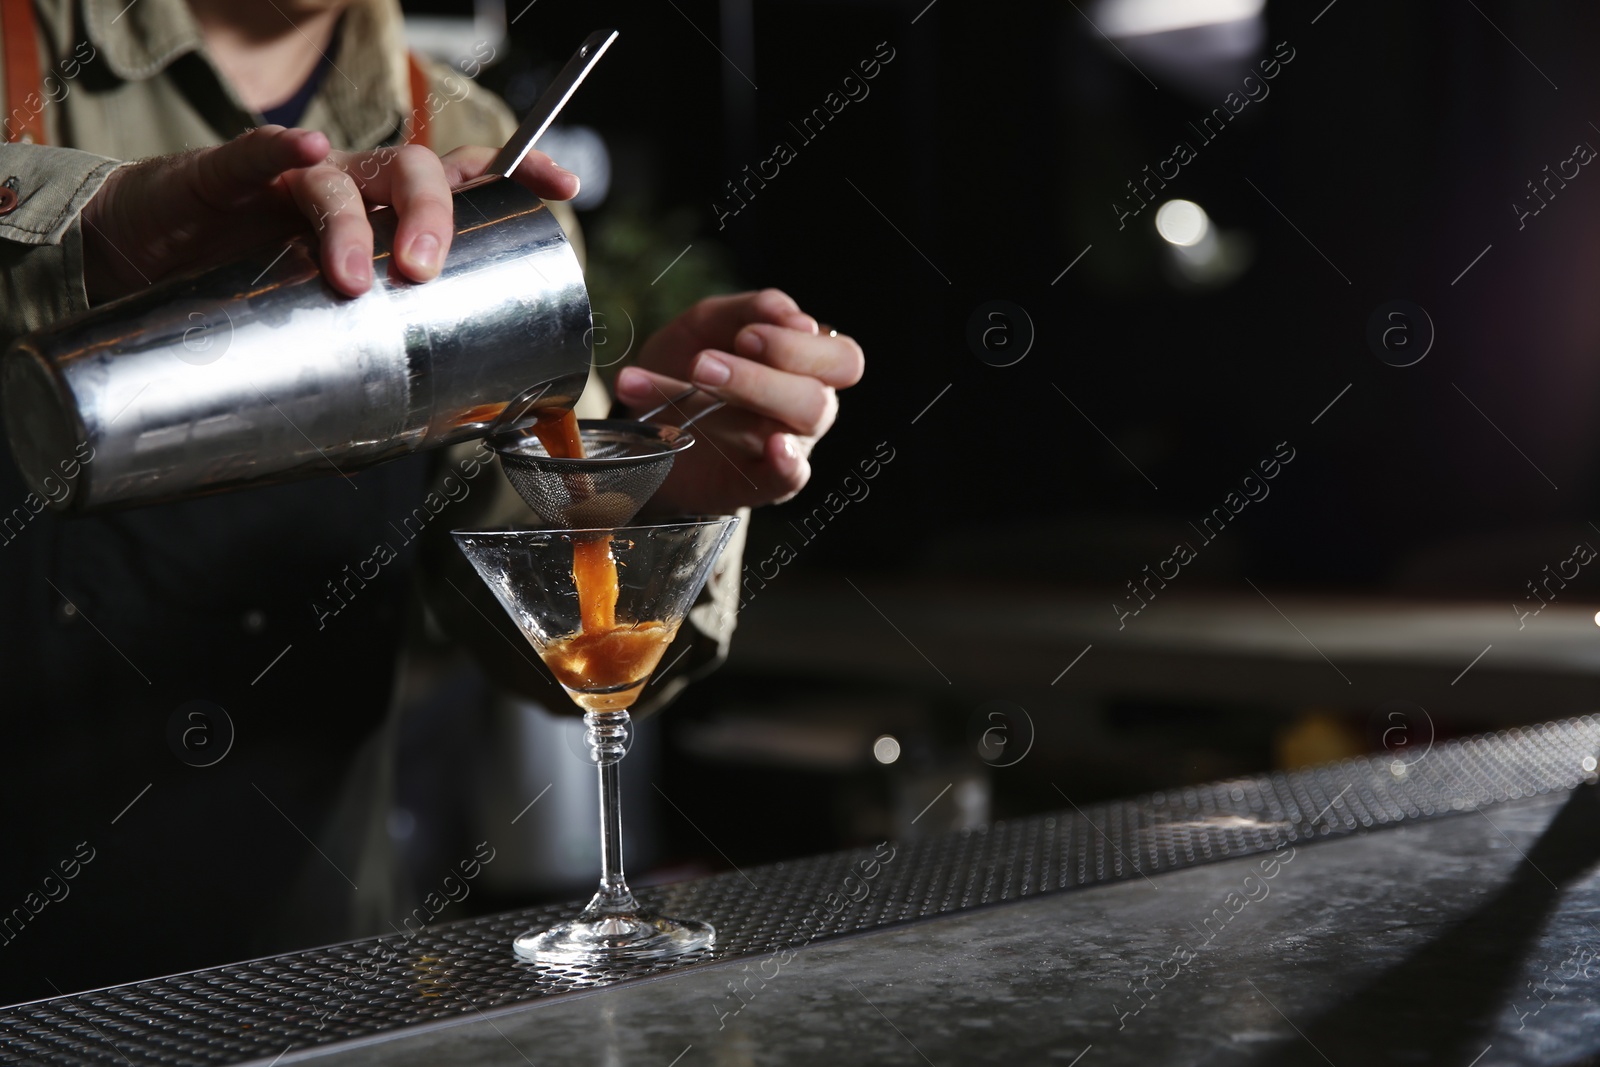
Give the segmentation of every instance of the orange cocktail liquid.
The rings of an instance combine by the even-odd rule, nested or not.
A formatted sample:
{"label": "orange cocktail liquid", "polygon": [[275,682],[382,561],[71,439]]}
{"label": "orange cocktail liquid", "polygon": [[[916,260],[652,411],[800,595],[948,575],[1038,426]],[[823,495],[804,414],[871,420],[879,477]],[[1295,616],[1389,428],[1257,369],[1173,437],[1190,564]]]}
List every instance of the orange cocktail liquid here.
{"label": "orange cocktail liquid", "polygon": [[[604,535],[574,542],[573,574],[580,605],[581,631],[548,644],[542,655],[547,664],[579,705],[594,711],[629,708],[674,636],[673,629],[654,621],[619,625],[614,614],[620,586],[610,536]],[[562,458],[582,458],[584,454],[576,413],[568,410],[558,418],[541,418],[532,428],[550,456]]]}
{"label": "orange cocktail liquid", "polygon": [[580,632],[552,642],[543,651],[543,659],[577,704],[587,710],[601,711],[626,709],[631,706],[673,639],[674,629],[660,622],[650,621],[633,626],[625,624],[603,632]]}
{"label": "orange cocktail liquid", "polygon": [[[617,571],[608,536],[601,535],[591,539],[576,541],[574,545],[573,574],[579,598],[583,632],[599,634],[615,628],[615,606],[619,591]],[[543,416],[532,427],[550,456],[557,458],[585,458],[576,413],[568,409],[558,417]]]}

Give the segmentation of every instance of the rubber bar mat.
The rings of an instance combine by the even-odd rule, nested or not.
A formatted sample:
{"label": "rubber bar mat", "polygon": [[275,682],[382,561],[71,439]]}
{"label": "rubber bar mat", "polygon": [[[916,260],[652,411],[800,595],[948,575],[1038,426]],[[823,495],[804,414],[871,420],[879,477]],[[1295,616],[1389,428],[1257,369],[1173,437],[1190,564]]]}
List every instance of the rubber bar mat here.
{"label": "rubber bar mat", "polygon": [[0,1009],[0,1058],[10,1062],[107,1064],[130,1067],[270,1062],[289,1051],[597,987],[1025,897],[1124,880],[1270,850],[1279,844],[1372,830],[1570,788],[1592,778],[1600,745],[1600,717],[1590,716],[1439,744],[1409,762],[1390,755],[1350,760],[1294,772],[1240,778],[888,845],[782,863],[641,891],[641,901],[666,913],[711,921],[719,932],[713,949],[685,959],[601,967],[545,966],[521,962],[511,952],[512,937],[575,914],[579,905],[549,906],[424,927],[410,937],[398,933]]}

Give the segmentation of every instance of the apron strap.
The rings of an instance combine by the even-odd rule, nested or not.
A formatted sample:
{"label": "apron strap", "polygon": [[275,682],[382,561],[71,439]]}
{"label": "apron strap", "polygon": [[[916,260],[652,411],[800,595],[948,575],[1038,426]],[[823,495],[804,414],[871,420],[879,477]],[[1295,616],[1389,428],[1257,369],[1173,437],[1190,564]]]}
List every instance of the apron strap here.
{"label": "apron strap", "polygon": [[[4,104],[9,110],[3,121],[6,142],[46,144],[42,107],[33,113],[25,103],[30,96],[38,93],[42,85],[38,54],[38,31],[32,0],[0,0],[0,42],[3,46],[3,59],[5,71]],[[429,147],[431,142],[426,104],[429,83],[428,76],[414,53],[408,53],[412,125],[407,142]]]}
{"label": "apron strap", "polygon": [[[4,107],[8,110],[3,119],[5,141],[41,144],[46,142],[43,118],[43,97],[39,95],[42,85],[38,51],[39,43],[36,19],[31,0],[0,0],[0,41],[3,45],[3,58],[5,70]],[[30,96],[36,96],[42,106],[34,113],[26,102]]]}

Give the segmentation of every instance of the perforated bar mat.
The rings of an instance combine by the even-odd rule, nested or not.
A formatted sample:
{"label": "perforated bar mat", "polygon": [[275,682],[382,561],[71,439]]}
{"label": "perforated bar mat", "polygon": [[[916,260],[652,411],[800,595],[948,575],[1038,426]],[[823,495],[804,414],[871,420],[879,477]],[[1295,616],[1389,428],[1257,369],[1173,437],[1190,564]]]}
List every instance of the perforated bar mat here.
{"label": "perforated bar mat", "polygon": [[1124,880],[1274,849],[1280,843],[1349,834],[1571,788],[1590,777],[1600,745],[1600,717],[1592,716],[1437,745],[1424,755],[1353,760],[1292,773],[1241,778],[900,843],[896,851],[864,849],[724,874],[639,894],[662,912],[710,920],[719,932],[715,950],[686,961],[643,963],[611,968],[547,967],[519,962],[509,948],[513,936],[575,914],[576,905],[544,907],[431,926],[409,938],[396,934],[0,1009],[0,1059],[132,1065],[268,1062],[288,1051],[666,972],[699,963],[772,952],[780,948],[1029,896]]}

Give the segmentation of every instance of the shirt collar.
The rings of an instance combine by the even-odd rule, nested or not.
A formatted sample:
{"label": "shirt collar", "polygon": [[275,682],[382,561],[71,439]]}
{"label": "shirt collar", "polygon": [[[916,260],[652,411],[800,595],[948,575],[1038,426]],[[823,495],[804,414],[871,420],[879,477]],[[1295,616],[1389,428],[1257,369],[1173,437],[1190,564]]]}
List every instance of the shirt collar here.
{"label": "shirt collar", "polygon": [[133,0],[132,4],[111,0],[84,0],[86,34],[113,73],[123,80],[143,80],[156,74],[181,55],[201,48],[202,42],[198,26],[183,0]]}
{"label": "shirt collar", "polygon": [[398,0],[357,0],[346,9],[337,52],[332,58],[334,69],[329,71],[307,110],[307,125],[325,130],[351,148],[370,148],[393,136],[411,105],[408,49]]}
{"label": "shirt collar", "polygon": [[[325,129],[339,147],[364,148],[379,144],[395,132],[410,105],[408,52],[398,0],[355,0],[348,8],[333,65],[307,109],[306,125]],[[129,82],[154,77],[183,54],[205,51],[199,27],[183,0],[85,0],[85,33],[115,75]]]}

